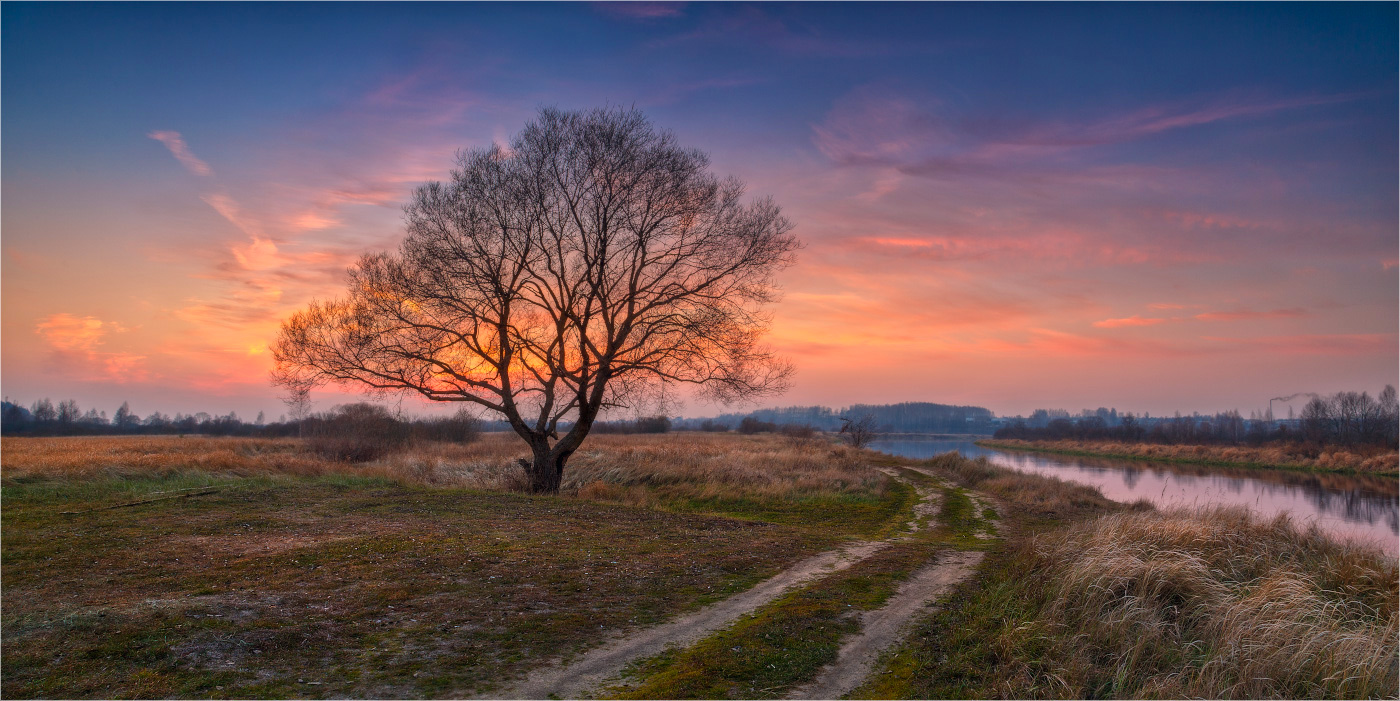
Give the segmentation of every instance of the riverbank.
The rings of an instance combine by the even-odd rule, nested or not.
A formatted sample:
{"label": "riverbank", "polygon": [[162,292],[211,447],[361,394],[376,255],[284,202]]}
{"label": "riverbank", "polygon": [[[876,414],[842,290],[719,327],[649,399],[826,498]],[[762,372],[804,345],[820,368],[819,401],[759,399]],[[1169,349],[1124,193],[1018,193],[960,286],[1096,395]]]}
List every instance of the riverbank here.
{"label": "riverbank", "polygon": [[1077,456],[1232,467],[1278,469],[1349,474],[1367,474],[1386,477],[1400,475],[1400,454],[1393,450],[1376,455],[1361,455],[1341,449],[1324,449],[1315,458],[1277,446],[1252,447],[1244,446],[1167,445],[1143,443],[1094,442],[1065,440],[1055,441],[1030,441],[1010,439],[976,441],[975,445],[986,448]]}
{"label": "riverbank", "polygon": [[1158,511],[1141,502],[1130,507],[1105,500],[1087,487],[1011,472],[986,462],[947,455],[921,463],[961,483],[1006,499],[1007,539],[986,558],[976,578],[965,583],[920,622],[902,645],[888,653],[853,698],[1349,698],[1394,697],[1400,688],[1395,662],[1400,646],[1400,573],[1395,558],[1372,548],[1332,540],[1316,528],[1302,528],[1285,516],[1259,520],[1240,507]]}

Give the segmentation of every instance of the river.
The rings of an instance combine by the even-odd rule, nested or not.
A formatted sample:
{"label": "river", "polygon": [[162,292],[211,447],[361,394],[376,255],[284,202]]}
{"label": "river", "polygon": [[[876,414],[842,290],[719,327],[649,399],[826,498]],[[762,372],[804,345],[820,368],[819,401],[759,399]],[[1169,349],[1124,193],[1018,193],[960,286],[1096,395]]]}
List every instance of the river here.
{"label": "river", "polygon": [[1400,479],[1379,477],[1247,468],[1229,468],[1095,458],[1088,458],[982,448],[967,440],[899,437],[872,442],[871,449],[921,460],[954,450],[970,458],[986,457],[990,462],[1023,472],[1051,475],[1070,481],[1098,487],[1107,498],[1125,503],[1145,498],[1161,508],[1219,505],[1243,505],[1266,517],[1287,512],[1300,524],[1316,523],[1324,530],[1340,538],[1376,544],[1392,554],[1400,554]]}

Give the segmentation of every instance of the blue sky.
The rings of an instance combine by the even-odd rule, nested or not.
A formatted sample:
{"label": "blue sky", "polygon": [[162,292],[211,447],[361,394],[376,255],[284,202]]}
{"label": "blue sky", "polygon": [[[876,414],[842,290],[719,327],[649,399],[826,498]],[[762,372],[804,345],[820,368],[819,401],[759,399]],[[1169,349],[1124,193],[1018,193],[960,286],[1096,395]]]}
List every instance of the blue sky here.
{"label": "blue sky", "polygon": [[1116,406],[1139,411],[1243,409],[1292,391],[1376,390],[1397,376],[1397,5],[1390,3],[863,3],[704,4],[4,3],[3,16],[4,392],[24,403],[45,395],[103,408],[129,398],[137,410],[281,411],[265,373],[278,321],[314,297],[335,294],[356,254],[395,245],[401,204],[414,184],[445,177],[455,151],[508,140],[540,106],[634,105],[713,158],[715,169],[782,203],[808,247],[783,280],[788,296],[775,310],[772,343],[798,364],[797,382],[784,404],[923,400],[978,404],[1012,414],[1043,406]]}

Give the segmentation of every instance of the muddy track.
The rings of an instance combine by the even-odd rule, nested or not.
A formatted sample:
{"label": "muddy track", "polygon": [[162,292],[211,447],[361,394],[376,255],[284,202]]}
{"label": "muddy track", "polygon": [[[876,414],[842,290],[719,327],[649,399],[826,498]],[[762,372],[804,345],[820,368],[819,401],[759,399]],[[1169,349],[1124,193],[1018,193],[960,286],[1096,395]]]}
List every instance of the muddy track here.
{"label": "muddy track", "polygon": [[750,589],[668,623],[629,634],[589,651],[570,663],[535,670],[521,682],[483,697],[512,699],[583,698],[609,678],[617,676],[628,663],[661,653],[669,646],[688,647],[796,587],[849,567],[908,535],[919,528],[924,520],[937,512],[939,497],[938,491],[917,488],[920,500],[915,507],[915,516],[902,532],[887,540],[858,542],[808,558]]}
{"label": "muddy track", "polygon": [[786,697],[792,699],[837,699],[857,688],[869,676],[882,651],[903,639],[908,625],[914,617],[924,611],[926,606],[972,574],[984,555],[981,551],[963,552],[950,551],[940,555],[937,562],[921,570],[904,583],[884,607],[863,613],[860,620],[861,633],[843,643],[834,662],[823,668],[814,680],[793,690]]}

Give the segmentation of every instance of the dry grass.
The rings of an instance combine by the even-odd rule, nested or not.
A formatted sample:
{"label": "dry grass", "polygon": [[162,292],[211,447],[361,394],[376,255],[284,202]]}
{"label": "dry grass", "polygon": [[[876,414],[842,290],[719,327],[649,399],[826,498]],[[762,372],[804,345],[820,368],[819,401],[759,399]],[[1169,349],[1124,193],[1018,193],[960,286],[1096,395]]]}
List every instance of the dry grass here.
{"label": "dry grass", "polygon": [[7,481],[50,478],[81,479],[165,476],[195,471],[243,476],[261,476],[275,474],[314,476],[336,473],[348,473],[384,476],[373,471],[319,458],[305,451],[299,440],[219,437],[119,436],[115,437],[58,437],[50,438],[6,437],[0,440],[0,472]]}
{"label": "dry grass", "polygon": [[[195,471],[243,476],[348,474],[389,478],[414,484],[490,489],[517,489],[526,483],[516,459],[528,457],[528,448],[513,434],[496,433],[470,444],[422,443],[373,462],[356,465],[321,458],[308,451],[298,439],[153,436],[26,438],[7,437],[0,441],[0,466],[6,479],[144,477]],[[847,491],[873,488],[886,482],[883,474],[866,466],[854,450],[817,441],[795,442],[776,435],[737,436],[695,433],[652,435],[592,435],[566,468],[563,491],[601,493],[626,500],[626,488],[641,485],[703,484],[721,491],[740,486],[748,493],[786,494],[805,491]]]}
{"label": "dry grass", "polygon": [[1212,509],[1190,512],[1119,513],[1036,539],[1033,545],[1037,574],[1048,582],[1047,601],[1041,613],[1041,629],[1056,642],[1045,657],[1048,666],[1003,688],[1007,696],[1023,695],[1026,688],[1053,689],[1069,697],[1352,698],[1397,695],[1400,617],[1397,613],[1400,576],[1395,559],[1363,547],[1332,541],[1315,528],[1297,529],[1286,516],[1260,522],[1241,509]]}
{"label": "dry grass", "polygon": [[1287,467],[1326,470],[1344,470],[1374,473],[1391,473],[1400,469],[1400,453],[1394,450],[1374,452],[1360,451],[1356,452],[1340,447],[1324,448],[1317,456],[1308,456],[1299,445],[1290,444],[1253,447],[1245,446],[1168,445],[1145,443],[1125,443],[1106,441],[1029,441],[1009,440],[987,441],[987,445],[1002,447],[1043,450],[1073,454],[1098,455],[1156,460]]}
{"label": "dry grass", "polygon": [[[795,441],[778,435],[677,433],[657,435],[592,435],[566,468],[561,494],[586,500],[750,517],[795,524],[808,517],[833,522],[843,516],[853,518],[851,532],[872,535],[890,519],[904,496],[889,493],[900,485],[865,462],[858,451],[817,440]],[[204,473],[242,477],[348,475],[389,479],[407,485],[523,492],[529,483],[517,459],[528,457],[528,448],[513,434],[495,433],[471,444],[419,443],[372,462],[353,465],[316,456],[298,439],[268,439],[164,436],[122,437],[4,438],[0,463],[6,484],[46,479],[145,478]]]}

